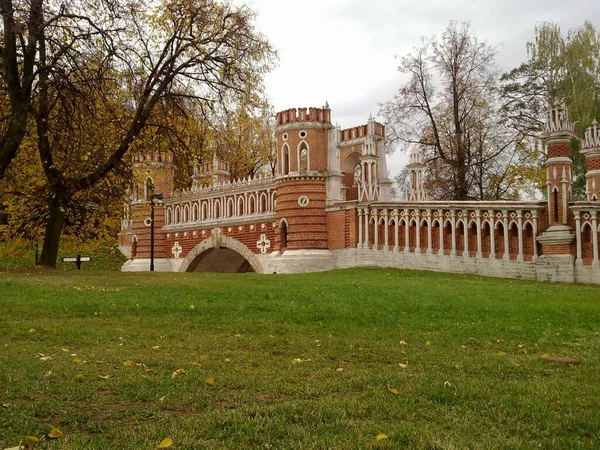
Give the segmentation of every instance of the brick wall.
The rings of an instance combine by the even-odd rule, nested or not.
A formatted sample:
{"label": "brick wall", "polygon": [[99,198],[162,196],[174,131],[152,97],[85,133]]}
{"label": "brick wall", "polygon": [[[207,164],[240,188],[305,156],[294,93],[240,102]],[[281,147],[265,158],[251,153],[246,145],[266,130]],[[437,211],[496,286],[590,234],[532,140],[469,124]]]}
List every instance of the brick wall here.
{"label": "brick wall", "polygon": [[[253,253],[260,254],[260,250],[256,243],[264,233],[270,242],[270,246],[267,252],[269,253],[273,251],[275,239],[275,228],[273,222],[259,222],[257,223],[219,227],[219,232],[223,235],[233,238],[245,245]],[[197,245],[206,239],[211,237],[214,228],[201,228],[199,227],[185,231],[169,232],[165,234],[164,244],[166,257],[170,258],[174,257],[172,249],[176,241],[182,249],[181,258],[185,258],[190,251]]]}
{"label": "brick wall", "polygon": [[[291,250],[298,249],[328,249],[328,233],[325,209],[326,203],[326,183],[324,178],[312,177],[294,177],[287,179],[283,179],[277,189],[276,222],[278,226],[283,218],[288,222],[287,239],[287,248]],[[301,196],[308,197],[309,204],[304,207],[299,205],[298,201]]]}

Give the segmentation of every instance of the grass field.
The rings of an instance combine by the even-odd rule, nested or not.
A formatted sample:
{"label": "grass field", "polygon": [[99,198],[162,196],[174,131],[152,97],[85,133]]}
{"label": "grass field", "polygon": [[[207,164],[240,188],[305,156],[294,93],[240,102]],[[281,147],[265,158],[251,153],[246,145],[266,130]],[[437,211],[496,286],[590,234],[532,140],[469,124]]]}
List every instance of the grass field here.
{"label": "grass field", "polygon": [[[208,274],[127,274],[115,272],[29,271],[0,273],[0,449],[26,443],[34,448],[75,449],[153,449],[169,437],[174,449],[327,449],[600,448],[600,286],[554,285],[399,270],[363,269],[304,275]],[[47,436],[54,426],[63,435],[52,440]]]}

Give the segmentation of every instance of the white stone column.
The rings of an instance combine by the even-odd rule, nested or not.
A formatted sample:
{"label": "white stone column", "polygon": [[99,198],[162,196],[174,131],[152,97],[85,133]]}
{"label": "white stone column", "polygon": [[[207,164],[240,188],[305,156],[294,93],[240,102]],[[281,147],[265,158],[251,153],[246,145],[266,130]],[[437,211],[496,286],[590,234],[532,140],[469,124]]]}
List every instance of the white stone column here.
{"label": "white stone column", "polygon": [[357,248],[362,248],[363,246],[363,228],[362,217],[363,213],[361,209],[357,207],[358,227],[358,241]]}
{"label": "white stone column", "polygon": [[481,221],[481,210],[477,209],[476,211],[476,215],[477,237],[477,250],[476,257],[479,259],[483,258],[482,257],[482,242]]}
{"label": "white stone column", "polygon": [[426,212],[427,216],[428,236],[428,246],[427,251],[428,255],[433,253],[432,248],[432,217],[431,210],[427,208]]}
{"label": "white stone column", "polygon": [[490,250],[489,259],[491,260],[495,259],[495,218],[494,211],[489,209],[488,213],[489,217],[490,239]]}
{"label": "white stone column", "polygon": [[369,220],[370,212],[368,207],[365,208],[365,213],[364,215],[365,219],[364,224],[365,222],[365,235],[364,248],[369,248],[370,243],[369,242]]}
{"label": "white stone column", "polygon": [[445,227],[443,211],[442,210],[438,210],[438,220],[440,225],[439,232],[439,245],[440,247],[438,251],[438,255],[443,256],[444,254],[444,231]]}
{"label": "white stone column", "polygon": [[372,210],[371,214],[374,219],[374,231],[373,229],[374,235],[374,244],[373,249],[378,250],[378,238],[379,232],[378,234],[379,220],[379,214],[377,209],[376,208]]}
{"label": "white stone column", "polygon": [[420,210],[416,208],[415,212],[416,222],[416,228],[415,249],[415,253],[421,253],[420,242],[420,226],[421,228],[420,221],[421,217],[420,216]]}
{"label": "white stone column", "polygon": [[598,237],[598,232],[597,211],[590,211],[592,218],[592,231],[593,253],[593,261],[592,265],[598,267],[599,265],[599,260]]}
{"label": "white stone column", "polygon": [[451,210],[451,227],[452,235],[451,240],[452,238],[451,252],[451,256],[456,256],[456,219],[455,210]]}
{"label": "white stone column", "polygon": [[504,241],[504,252],[503,259],[506,260],[510,260],[510,250],[509,246],[508,227],[508,214],[506,210],[501,211],[503,215]]}
{"label": "white stone column", "polygon": [[518,254],[517,261],[524,261],[523,242],[523,232],[522,211],[520,210],[517,211],[518,239]]}
{"label": "white stone column", "polygon": [[463,210],[463,227],[464,233],[463,237],[464,243],[463,257],[465,256],[469,257],[469,247],[468,243],[469,239],[468,238],[469,232],[468,215],[466,210]]}
{"label": "white stone column", "polygon": [[405,209],[405,217],[404,215],[405,221],[405,247],[404,251],[406,254],[410,253],[410,244],[409,240],[410,236],[409,234],[410,228],[410,218],[408,209]]}
{"label": "white stone column", "polygon": [[399,217],[398,210],[394,208],[394,251],[397,252],[399,251]]}
{"label": "white stone column", "polygon": [[577,249],[575,265],[583,265],[582,249],[581,228],[581,224],[580,211],[574,211],[574,213],[576,224],[576,231],[575,229],[576,237],[576,245]]}
{"label": "white stone column", "polygon": [[[567,176],[566,169],[563,165],[561,182],[562,188],[562,194],[563,224],[567,226],[568,220],[567,221],[568,210],[568,199],[567,197],[570,186],[568,186]],[[569,176],[570,179],[570,173]]]}
{"label": "white stone column", "polygon": [[384,243],[383,250],[385,251],[389,251],[389,220],[388,209],[383,209],[384,221],[384,227],[385,225],[384,234]]}
{"label": "white stone column", "polygon": [[538,218],[536,209],[532,211],[533,225],[533,251],[534,249],[532,261],[536,261],[537,260],[539,255],[538,256],[537,238]]}

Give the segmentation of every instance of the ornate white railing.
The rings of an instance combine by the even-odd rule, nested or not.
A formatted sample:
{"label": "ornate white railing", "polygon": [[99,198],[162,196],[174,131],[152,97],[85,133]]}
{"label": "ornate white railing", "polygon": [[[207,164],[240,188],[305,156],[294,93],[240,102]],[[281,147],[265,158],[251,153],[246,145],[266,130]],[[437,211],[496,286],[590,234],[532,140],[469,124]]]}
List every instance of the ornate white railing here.
{"label": "ornate white railing", "polygon": [[190,226],[194,224],[207,225],[244,220],[257,220],[266,219],[274,215],[276,202],[275,181],[273,177],[258,177],[221,184],[216,184],[209,187],[177,191],[173,197],[164,201],[165,215],[165,228]]}
{"label": "ornate white railing", "polygon": [[358,206],[358,247],[377,249],[395,252],[432,254],[522,261],[538,259],[538,252],[536,238],[546,224],[546,218],[540,216],[545,204],[537,202],[431,202],[420,202],[381,203]]}
{"label": "ornate white railing", "polygon": [[576,254],[576,264],[581,265],[588,265],[599,266],[599,258],[598,235],[600,231],[600,226],[598,221],[600,217],[600,203],[596,202],[578,202],[571,205],[575,220]]}

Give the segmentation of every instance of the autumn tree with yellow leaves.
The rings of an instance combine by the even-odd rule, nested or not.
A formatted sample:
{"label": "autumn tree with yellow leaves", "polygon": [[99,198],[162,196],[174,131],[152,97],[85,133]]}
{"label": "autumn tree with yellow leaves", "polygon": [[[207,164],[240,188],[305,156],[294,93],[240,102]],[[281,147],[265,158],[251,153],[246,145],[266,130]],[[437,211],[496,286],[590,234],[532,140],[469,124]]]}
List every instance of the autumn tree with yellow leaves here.
{"label": "autumn tree with yellow leaves", "polygon": [[[254,29],[254,14],[249,9],[214,0],[166,0],[148,8],[135,1],[79,1],[66,3],[39,0],[36,14],[22,17],[31,22],[36,39],[34,81],[31,97],[25,101],[34,125],[27,130],[35,141],[44,181],[37,191],[37,197],[44,203],[38,214],[44,221],[44,239],[39,265],[55,267],[61,233],[77,208],[92,211],[103,202],[101,192],[118,192],[122,188],[116,181],[128,175],[127,153],[135,146],[136,140],[153,135],[151,129],[168,129],[169,138],[189,143],[190,134],[169,125],[172,116],[184,117],[191,110],[207,119],[220,103],[260,89],[263,75],[270,67],[274,54],[267,40]],[[23,45],[15,19],[5,12],[22,8],[28,2],[2,1],[5,36],[11,33]],[[4,58],[4,71],[11,69]]]}

